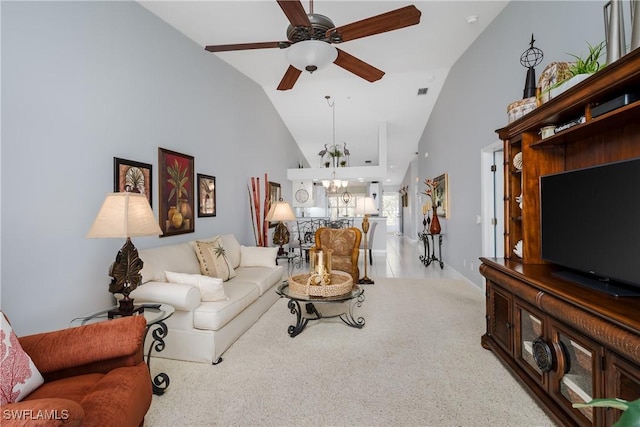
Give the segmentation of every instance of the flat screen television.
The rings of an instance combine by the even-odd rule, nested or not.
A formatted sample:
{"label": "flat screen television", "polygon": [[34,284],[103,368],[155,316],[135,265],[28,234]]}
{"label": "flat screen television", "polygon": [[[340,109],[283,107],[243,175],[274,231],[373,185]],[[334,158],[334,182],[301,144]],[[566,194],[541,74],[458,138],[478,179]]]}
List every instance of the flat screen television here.
{"label": "flat screen television", "polygon": [[559,277],[616,296],[640,296],[640,158],[555,174],[542,176],[540,180],[541,210],[541,258],[564,268],[553,274]]}

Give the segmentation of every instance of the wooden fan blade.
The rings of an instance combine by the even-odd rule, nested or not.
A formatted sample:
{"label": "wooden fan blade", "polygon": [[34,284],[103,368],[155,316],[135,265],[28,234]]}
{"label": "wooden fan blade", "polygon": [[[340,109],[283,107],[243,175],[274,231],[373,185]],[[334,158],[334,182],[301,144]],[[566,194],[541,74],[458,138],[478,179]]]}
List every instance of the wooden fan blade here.
{"label": "wooden fan blade", "polygon": [[420,21],[421,13],[415,6],[411,5],[402,8],[372,17],[333,29],[328,30],[326,34],[328,38],[335,33],[340,33],[343,42],[395,30],[418,24]]}
{"label": "wooden fan blade", "polygon": [[338,55],[334,63],[335,64],[356,75],[370,82],[376,81],[380,79],[384,76],[384,72],[361,60],[337,48],[338,52]]}
{"label": "wooden fan blade", "polygon": [[214,45],[206,46],[205,49],[210,52],[219,52],[228,51],[243,50],[256,49],[273,48],[277,48],[281,47],[281,43],[290,43],[288,42],[260,42],[256,43],[244,43],[238,44],[218,45]]}
{"label": "wooden fan blade", "polygon": [[300,1],[286,0],[277,0],[277,2],[290,22],[292,26],[296,27],[298,26],[311,27],[310,21]]}
{"label": "wooden fan blade", "polygon": [[292,89],[296,82],[302,72],[296,68],[290,65],[277,88],[277,90],[282,91]]}

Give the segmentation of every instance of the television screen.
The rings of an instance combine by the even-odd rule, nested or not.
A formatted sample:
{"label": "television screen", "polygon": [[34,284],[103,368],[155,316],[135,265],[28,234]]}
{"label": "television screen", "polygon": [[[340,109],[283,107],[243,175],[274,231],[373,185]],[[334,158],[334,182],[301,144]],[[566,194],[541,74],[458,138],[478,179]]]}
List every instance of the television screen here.
{"label": "television screen", "polygon": [[540,177],[541,211],[541,255],[543,259],[570,269],[558,275],[582,284],[617,296],[640,295],[640,158]]}

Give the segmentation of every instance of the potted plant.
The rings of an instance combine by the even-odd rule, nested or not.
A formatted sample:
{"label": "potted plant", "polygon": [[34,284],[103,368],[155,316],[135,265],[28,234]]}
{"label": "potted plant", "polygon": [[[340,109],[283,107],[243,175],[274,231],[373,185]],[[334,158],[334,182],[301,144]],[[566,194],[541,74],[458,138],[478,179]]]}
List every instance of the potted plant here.
{"label": "potted plant", "polygon": [[340,166],[342,167],[346,167],[347,163],[347,161],[345,160],[341,160],[340,162]]}
{"label": "potted plant", "polygon": [[340,159],[343,155],[342,151],[336,146],[334,146],[332,150],[328,152],[331,158],[332,158],[333,166],[337,166]]}
{"label": "potted plant", "polygon": [[552,98],[574,86],[584,80],[604,67],[606,65],[599,62],[605,48],[605,43],[604,41],[594,46],[587,43],[589,52],[588,56],[586,58],[573,54],[568,54],[576,60],[570,63],[568,69],[570,77],[557,83],[549,88],[551,97]]}
{"label": "potted plant", "polygon": [[577,408],[586,407],[602,407],[619,409],[623,412],[618,421],[614,425],[614,427],[640,427],[640,399],[630,402],[621,399],[613,398],[608,398],[606,399],[594,399],[587,403],[582,404],[580,403],[574,403],[573,407]]}

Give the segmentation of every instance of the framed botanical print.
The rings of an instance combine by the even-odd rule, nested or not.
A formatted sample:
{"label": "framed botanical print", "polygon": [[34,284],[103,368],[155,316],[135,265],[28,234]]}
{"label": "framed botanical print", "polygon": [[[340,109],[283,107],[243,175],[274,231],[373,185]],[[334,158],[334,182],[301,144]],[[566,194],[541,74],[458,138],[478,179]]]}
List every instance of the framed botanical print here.
{"label": "framed botanical print", "polygon": [[152,166],[153,165],[114,157],[114,192],[129,192],[145,194],[151,207],[152,205]]}
{"label": "framed botanical print", "polygon": [[211,217],[216,216],[216,200],[215,181],[215,177],[202,174],[197,174],[198,198],[198,217]]}
{"label": "framed botanical print", "polygon": [[194,210],[194,157],[165,149],[159,147],[158,152],[159,175],[159,210],[160,226],[163,232],[162,237],[193,232],[195,231]]}
{"label": "framed botanical print", "polygon": [[448,176],[447,172],[433,179],[438,184],[435,188],[435,199],[438,206],[437,209],[437,215],[442,217],[449,218],[449,195]]}
{"label": "framed botanical print", "polygon": [[[269,192],[268,197],[269,205],[265,207],[265,212],[269,212],[268,211],[271,205],[277,202],[281,199],[281,185],[278,183],[269,181]],[[277,222],[269,222],[269,228],[275,227],[277,224]]]}

